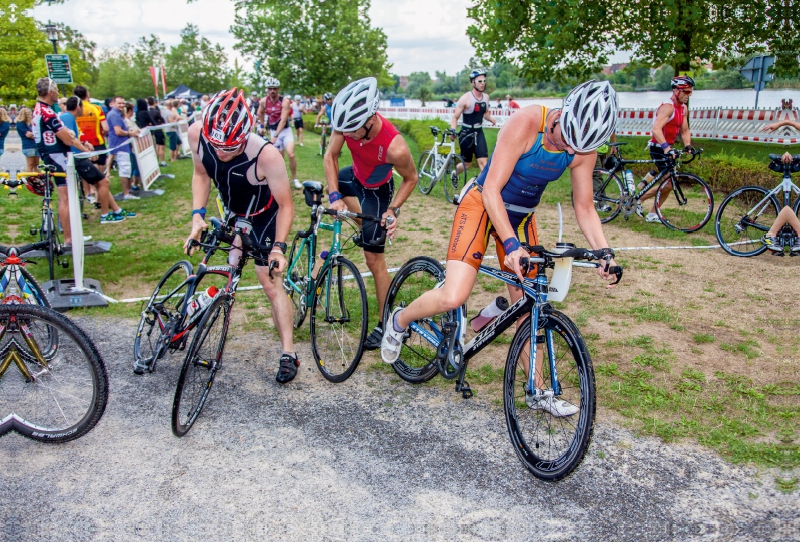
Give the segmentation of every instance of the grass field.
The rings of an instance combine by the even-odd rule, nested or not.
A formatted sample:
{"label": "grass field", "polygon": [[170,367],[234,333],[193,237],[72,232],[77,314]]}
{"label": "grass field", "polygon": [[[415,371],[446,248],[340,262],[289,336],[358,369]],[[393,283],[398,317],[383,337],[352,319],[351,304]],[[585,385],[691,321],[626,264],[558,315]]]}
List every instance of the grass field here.
{"label": "grass field", "polygon": [[[570,297],[560,306],[581,328],[595,363],[600,414],[647,434],[657,435],[668,441],[687,438],[716,450],[732,461],[788,469],[800,468],[797,427],[800,420],[800,382],[797,377],[800,343],[797,315],[784,312],[783,305],[800,294],[800,274],[793,258],[735,259],[719,251],[697,252],[621,252],[618,259],[627,274],[619,288],[605,291],[590,274],[577,272]],[[116,225],[99,225],[99,211],[92,211],[84,229],[97,240],[113,241],[112,252],[86,259],[85,276],[99,280],[106,294],[116,299],[147,296],[168,266],[183,257],[181,246],[190,229],[191,193],[191,160],[182,160],[163,170],[176,176],[156,183],[166,194],[125,205],[140,216]],[[390,269],[421,253],[442,260],[448,242],[454,207],[446,203],[440,185],[427,197],[415,191],[405,206],[395,244],[386,251]],[[612,246],[660,244],[702,245],[715,243],[712,225],[690,236],[633,217],[629,222],[619,218],[604,228]],[[502,369],[512,329],[474,359],[469,378],[477,394],[501,405]],[[0,232],[0,244],[23,244],[33,240],[26,231],[37,222],[40,199],[22,191],[16,198],[0,194],[5,227]],[[563,203],[568,238],[583,241],[570,209],[570,186],[567,175],[547,188],[537,218],[543,244],[553,244],[557,232],[556,203]],[[239,294],[239,331],[272,329],[266,298],[259,290]],[[306,131],[305,147],[296,147],[300,180],[323,180],[322,158],[317,155],[317,135]],[[480,276],[470,301],[471,315],[504,290],[497,283]],[[140,303],[121,304],[84,311],[96,317],[115,315],[137,320]],[[310,216],[300,191],[294,190],[296,213],[293,231],[306,228]],[[760,158],[776,150],[742,143],[724,144],[726,150]],[[393,373],[374,353],[366,356],[361,369]],[[797,488],[797,475],[786,470],[777,475],[787,492]],[[374,285],[367,279],[371,319],[375,321]],[[352,249],[346,255],[365,271],[363,255]],[[429,385],[442,386],[442,393],[451,393],[452,384],[437,377]],[[242,285],[258,284],[251,265],[242,280]],[[42,264],[30,268],[36,277],[44,280],[48,272]],[[300,341],[308,339],[307,323],[295,336]],[[486,131],[490,149],[494,146],[497,131]],[[72,269],[58,269],[59,277],[72,277]],[[408,142],[415,157],[421,152],[413,141]],[[339,164],[349,164],[349,154],[345,152]]]}

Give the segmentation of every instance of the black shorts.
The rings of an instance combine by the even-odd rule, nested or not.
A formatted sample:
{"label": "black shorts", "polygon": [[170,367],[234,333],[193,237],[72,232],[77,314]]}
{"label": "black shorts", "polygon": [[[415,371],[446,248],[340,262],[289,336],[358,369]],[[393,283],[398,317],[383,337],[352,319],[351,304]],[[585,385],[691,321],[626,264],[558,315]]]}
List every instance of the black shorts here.
{"label": "black shorts", "polygon": [[[66,169],[68,160],[67,153],[53,153],[41,155],[41,158],[45,165],[54,166],[56,167],[55,173],[66,173]],[[66,186],[66,177],[52,177],[56,187]]]}
{"label": "black shorts", "polygon": [[472,162],[474,156],[477,158],[488,158],[488,149],[484,133],[482,129],[468,129],[462,128],[458,135],[460,149],[460,153],[466,163]]}
{"label": "black shorts", "polygon": [[156,145],[165,145],[165,137],[163,129],[158,129],[155,127],[151,128],[154,139]]}
{"label": "black shorts", "polygon": [[[93,163],[102,166],[106,165],[108,155],[106,154],[96,155],[97,160]],[[107,149],[107,144],[101,144],[99,145],[94,145],[94,150],[97,151]]]}
{"label": "black shorts", "polygon": [[659,172],[669,168],[670,166],[670,161],[666,157],[664,150],[660,147],[656,146],[651,146],[649,147],[651,158],[654,160]]}
{"label": "black shorts", "polygon": [[89,159],[81,158],[74,159],[76,170],[81,179],[91,185],[95,185],[100,181],[105,178],[105,175],[99,171]]}
{"label": "black shorts", "polygon": [[303,127],[303,119],[301,118],[297,119],[294,119],[294,128],[297,129],[302,129]]}
{"label": "black shorts", "polygon": [[[265,251],[254,251],[254,255],[264,258],[264,262],[254,260],[256,266],[260,266],[264,267],[268,266],[267,260],[269,256],[269,252],[275,239],[276,227],[276,220],[278,209],[278,205],[273,201],[271,206],[266,210],[248,219],[252,226],[251,238],[261,245],[266,245],[270,248]],[[237,219],[242,217],[235,215],[229,219],[228,224],[233,227]]]}
{"label": "black shorts", "polygon": [[[393,198],[394,186],[393,178],[386,183],[376,188],[366,188],[354,177],[352,165],[339,170],[338,180],[339,184],[339,192],[346,197],[355,197],[359,200],[362,214],[380,217],[387,211]],[[382,227],[379,222],[371,221],[362,221],[362,240],[364,244],[364,252],[383,253],[385,249],[385,236]],[[384,238],[383,242],[374,245],[368,244],[371,240],[376,240]]]}

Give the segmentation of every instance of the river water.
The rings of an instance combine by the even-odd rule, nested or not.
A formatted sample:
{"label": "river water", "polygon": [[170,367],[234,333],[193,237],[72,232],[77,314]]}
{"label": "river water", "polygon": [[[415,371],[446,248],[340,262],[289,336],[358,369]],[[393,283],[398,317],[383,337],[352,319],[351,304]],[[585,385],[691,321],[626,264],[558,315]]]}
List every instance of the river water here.
{"label": "river water", "polygon": [[[690,108],[716,107],[745,108],[754,108],[756,93],[751,88],[740,90],[699,90],[694,92],[689,104]],[[656,107],[670,96],[670,92],[619,92],[619,104],[621,108],[639,108],[652,109]],[[758,104],[760,108],[780,108],[782,99],[792,99],[795,107],[800,107],[800,89],[780,89],[760,91]],[[536,98],[534,99],[519,99],[515,100],[523,107],[536,103],[551,107],[560,107],[562,103],[562,98]],[[421,107],[421,101],[412,99],[405,99],[406,107]],[[443,105],[443,101],[432,101],[425,105],[440,107]],[[389,107],[389,101],[384,99],[381,103],[382,108]],[[507,103],[502,100],[504,108]],[[492,101],[493,107],[497,101]]]}

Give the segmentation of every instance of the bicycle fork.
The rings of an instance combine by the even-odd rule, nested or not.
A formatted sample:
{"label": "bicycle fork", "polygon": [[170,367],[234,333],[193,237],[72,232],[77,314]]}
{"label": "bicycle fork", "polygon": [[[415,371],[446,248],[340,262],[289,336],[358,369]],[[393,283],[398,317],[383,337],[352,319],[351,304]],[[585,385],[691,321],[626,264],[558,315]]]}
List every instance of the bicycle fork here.
{"label": "bicycle fork", "polygon": [[552,330],[544,328],[544,336],[537,335],[539,318],[541,313],[541,308],[536,304],[531,311],[531,321],[530,352],[527,384],[526,395],[531,395],[535,393],[535,376],[539,344],[547,344],[547,360],[542,360],[542,367],[547,362],[549,367],[550,385],[555,396],[559,396],[562,392],[559,383],[553,344]]}

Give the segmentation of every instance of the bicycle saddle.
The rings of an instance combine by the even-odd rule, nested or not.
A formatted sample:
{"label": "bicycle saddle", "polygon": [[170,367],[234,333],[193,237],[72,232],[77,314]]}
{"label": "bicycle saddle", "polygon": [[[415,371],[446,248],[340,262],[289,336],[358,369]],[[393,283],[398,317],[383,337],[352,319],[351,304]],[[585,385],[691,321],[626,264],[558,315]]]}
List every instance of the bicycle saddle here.
{"label": "bicycle saddle", "polygon": [[610,147],[618,147],[622,146],[627,145],[627,142],[610,142],[605,144],[609,146]]}
{"label": "bicycle saddle", "polygon": [[435,136],[440,132],[440,129],[438,127],[434,126],[429,126],[430,129],[432,134]]}
{"label": "bicycle saddle", "polygon": [[321,193],[323,189],[322,183],[315,181],[304,181],[302,184],[304,190],[309,190],[313,192],[317,192]]}

